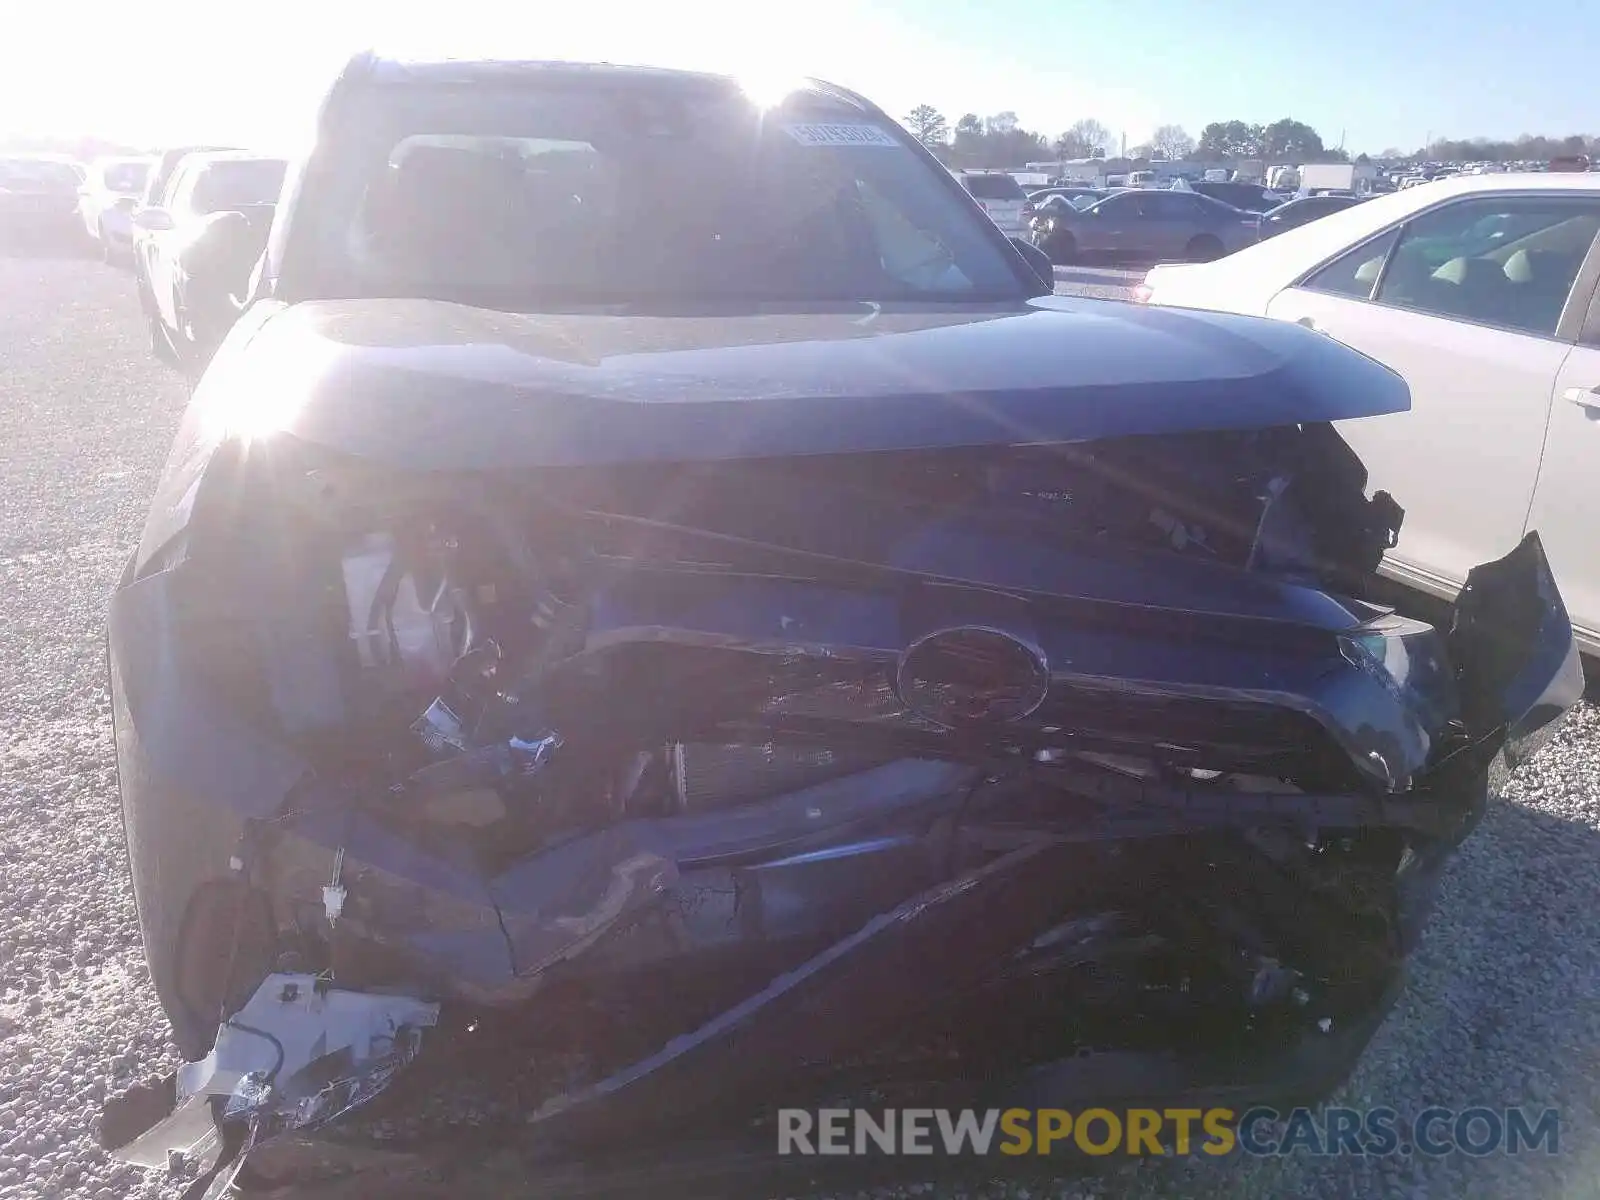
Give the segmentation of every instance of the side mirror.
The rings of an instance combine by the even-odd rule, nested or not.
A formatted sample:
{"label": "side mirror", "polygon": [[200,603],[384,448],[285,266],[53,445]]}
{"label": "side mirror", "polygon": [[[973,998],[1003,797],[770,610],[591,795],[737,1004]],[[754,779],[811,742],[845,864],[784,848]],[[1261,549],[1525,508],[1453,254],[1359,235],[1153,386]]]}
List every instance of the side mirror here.
{"label": "side mirror", "polygon": [[1045,252],[1024,239],[1017,237],[1013,237],[1009,239],[1017,248],[1041,282],[1053,293],[1055,285],[1054,268],[1049,256]]}
{"label": "side mirror", "polygon": [[135,211],[131,217],[132,223],[137,227],[148,232],[163,232],[172,230],[175,226],[172,217],[166,210],[156,207],[146,207]]}

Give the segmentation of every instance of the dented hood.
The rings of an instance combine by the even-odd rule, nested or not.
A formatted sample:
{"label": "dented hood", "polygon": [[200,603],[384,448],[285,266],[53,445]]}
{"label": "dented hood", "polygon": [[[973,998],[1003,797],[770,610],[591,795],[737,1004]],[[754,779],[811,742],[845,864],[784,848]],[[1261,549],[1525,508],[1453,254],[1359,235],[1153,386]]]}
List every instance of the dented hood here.
{"label": "dented hood", "polygon": [[1405,384],[1385,367],[1298,326],[1243,317],[1054,297],[1024,304],[888,311],[864,304],[827,312],[665,316],[601,311],[528,315],[425,300],[302,302],[263,322],[253,338],[209,373],[201,392],[258,428],[265,413],[274,427],[311,443],[404,466],[444,469],[759,457],[1060,441],[1323,421],[1402,411],[1410,404]]}

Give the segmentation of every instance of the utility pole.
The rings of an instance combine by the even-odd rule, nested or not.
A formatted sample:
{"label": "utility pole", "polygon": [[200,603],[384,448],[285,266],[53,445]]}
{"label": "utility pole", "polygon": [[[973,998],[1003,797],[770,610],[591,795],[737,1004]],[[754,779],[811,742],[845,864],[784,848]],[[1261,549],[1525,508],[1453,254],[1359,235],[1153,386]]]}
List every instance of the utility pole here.
{"label": "utility pole", "polygon": [[1120,157],[1126,158],[1127,154],[1127,136],[1124,130],[1120,136]]}

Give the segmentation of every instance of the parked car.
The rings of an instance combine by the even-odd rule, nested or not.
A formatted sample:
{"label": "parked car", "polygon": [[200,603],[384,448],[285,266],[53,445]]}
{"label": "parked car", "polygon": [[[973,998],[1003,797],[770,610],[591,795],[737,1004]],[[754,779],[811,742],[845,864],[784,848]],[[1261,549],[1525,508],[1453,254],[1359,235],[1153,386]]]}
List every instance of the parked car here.
{"label": "parked car", "polygon": [[1052,211],[1034,223],[1033,242],[1059,264],[1093,256],[1152,259],[1181,257],[1193,261],[1209,261],[1257,240],[1257,218],[1193,191],[1135,189],[1117,193],[1083,209]]}
{"label": "parked car", "polygon": [[78,214],[78,190],[84,179],[83,166],[69,159],[50,155],[0,155],[0,243],[27,247],[79,248],[83,242]]}
{"label": "parked car", "polygon": [[[192,1157],[219,1192],[243,1160],[249,1185],[287,1195],[307,1165],[351,1195],[390,1192],[445,1153],[453,1193],[489,1194],[462,1176],[486,1144],[516,1150],[521,1191],[580,1177],[588,1193],[694,1191],[689,1166],[715,1174],[718,1194],[791,1194],[800,1184],[736,1187],[735,1171],[816,1166],[772,1154],[769,1098],[886,1096],[908,1079],[985,1107],[1221,1094],[1232,1105],[1326,1092],[1347,1072],[1395,998],[1445,864],[1482,811],[1491,758],[1520,750],[1577,696],[1571,633],[1533,535],[1477,570],[1445,633],[1363,598],[1402,521],[1329,422],[1402,420],[1407,391],[1388,368],[1292,324],[1065,297],[899,122],[852,92],[815,82],[768,106],[714,75],[549,63],[392,62],[361,56],[341,74],[279,212],[247,307],[200,377],[138,546],[110,602],[108,654],[122,809],[150,980],[187,1062],[169,1081],[112,1100],[99,1127],[121,1158],[157,1168]],[[507,1097],[506,1116],[454,1145],[424,1123],[440,1089],[470,1082]],[[360,1107],[385,1091],[384,1120],[417,1133],[385,1139]]]}
{"label": "parked car", "polygon": [[133,227],[130,216],[139,205],[155,160],[148,157],[98,158],[87,165],[86,177],[80,189],[79,212],[88,236],[93,238],[108,262],[126,262],[132,255]]}
{"label": "parked car", "polygon": [[961,171],[958,176],[964,188],[976,199],[987,215],[1009,236],[1025,236],[1028,232],[1028,224],[1034,214],[1034,204],[1011,175],[993,171]]}
{"label": "parked car", "polygon": [[239,151],[191,152],[183,155],[167,184],[161,204],[136,210],[132,219],[141,232],[135,248],[152,348],[160,358],[191,369],[204,363],[238,315],[234,298],[244,294],[251,269],[261,254],[286,168],[286,161]]}
{"label": "parked car", "polygon": [[[146,178],[146,185],[134,212],[147,208],[161,208],[171,199],[170,186],[181,163],[189,154],[234,150],[238,147],[193,144],[170,147],[157,156]],[[172,361],[174,351],[153,319],[157,310],[145,269],[146,256],[141,245],[155,234],[141,229],[130,213],[132,245],[130,252],[136,292],[147,327],[152,352],[166,361]]]}
{"label": "parked car", "polygon": [[1284,196],[1259,184],[1234,181],[1219,182],[1203,180],[1190,185],[1193,191],[1249,213],[1262,214],[1283,203]]}
{"label": "parked car", "polygon": [[1271,244],[1202,269],[1156,268],[1145,279],[1148,302],[1258,314],[1307,325],[1392,367],[1410,383],[1413,410],[1401,421],[1349,423],[1343,433],[1367,462],[1376,486],[1408,489],[1407,538],[1387,555],[1386,570],[1407,585],[1444,597],[1456,595],[1481,551],[1539,529],[1586,651],[1600,653],[1600,556],[1595,553],[1594,530],[1600,526],[1600,495],[1592,485],[1600,464],[1600,247],[1600,180],[1584,174],[1465,175],[1372,199],[1273,238]]}
{"label": "parked car", "polygon": [[1310,196],[1293,199],[1264,213],[1260,220],[1260,236],[1264,239],[1338,211],[1346,209],[1359,202],[1361,198],[1353,196]]}
{"label": "parked car", "polygon": [[192,144],[168,148],[155,158],[151,168],[147,173],[145,186],[138,207],[156,207],[161,204],[173,176],[184,158],[191,153],[220,152],[242,149],[232,146],[201,144]]}

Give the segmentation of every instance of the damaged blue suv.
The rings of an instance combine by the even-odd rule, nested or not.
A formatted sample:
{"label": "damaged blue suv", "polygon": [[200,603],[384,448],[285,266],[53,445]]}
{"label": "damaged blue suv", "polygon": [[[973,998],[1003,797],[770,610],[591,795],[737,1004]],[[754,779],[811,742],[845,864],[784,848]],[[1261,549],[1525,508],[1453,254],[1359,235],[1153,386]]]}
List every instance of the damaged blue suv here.
{"label": "damaged blue suv", "polygon": [[[817,82],[763,106],[721,76],[563,63],[401,62],[359,57],[327,94],[314,147],[294,166],[237,319],[201,378],[108,621],[111,688],[129,856],[150,974],[186,1060],[175,1076],[109,1103],[102,1136],[128,1162],[198,1164],[203,1189],[261,1191],[372,1171],[466,1172],[494,1145],[533,1180],[582,1163],[589,1180],[652,1182],[668,1162],[772,1168],[769,1107],[869,1095],[960,1097],[960,1105],[1262,1102],[1323,1094],[1347,1073],[1398,993],[1444,865],[1482,813],[1491,766],[1524,750],[1580,693],[1572,632],[1536,535],[1475,570],[1444,626],[1382,604],[1374,570],[1401,532],[1402,507],[1368,480],[1333,423],[1404,412],[1407,388],[1382,366],[1298,325],[1057,296],[1036,252],[1008,240],[929,152],[860,96]],[[471,1134],[435,1118],[435,1099],[468,1090],[485,1099]]]}

